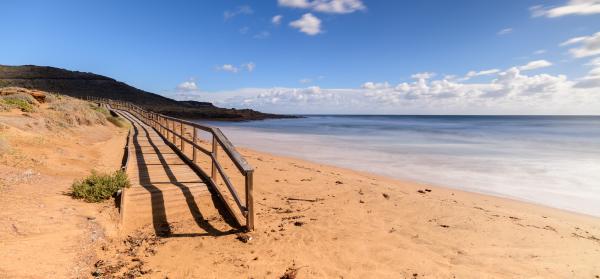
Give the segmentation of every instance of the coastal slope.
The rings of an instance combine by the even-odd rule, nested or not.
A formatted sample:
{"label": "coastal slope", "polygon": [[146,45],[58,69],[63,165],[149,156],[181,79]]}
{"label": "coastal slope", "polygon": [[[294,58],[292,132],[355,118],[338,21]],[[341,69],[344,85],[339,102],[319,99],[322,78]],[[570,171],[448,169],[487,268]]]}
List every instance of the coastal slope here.
{"label": "coastal slope", "polygon": [[0,65],[0,87],[7,87],[12,86],[33,89],[62,94],[78,98],[91,97],[96,97],[127,101],[141,106],[153,111],[176,117],[199,119],[228,120],[236,121],[245,120],[254,120],[272,118],[282,118],[291,116],[269,114],[247,109],[235,109],[219,108],[208,102],[186,101],[177,101],[163,96],[138,89],[127,84],[108,77],[92,73],[73,71],[52,67],[30,65],[14,66]]}

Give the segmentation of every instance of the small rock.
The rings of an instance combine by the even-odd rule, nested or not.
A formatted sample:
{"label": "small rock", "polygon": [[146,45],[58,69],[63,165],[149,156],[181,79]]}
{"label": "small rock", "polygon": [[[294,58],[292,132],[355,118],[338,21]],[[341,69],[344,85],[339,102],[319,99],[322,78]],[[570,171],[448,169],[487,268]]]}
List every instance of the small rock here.
{"label": "small rock", "polygon": [[417,192],[423,194],[427,193],[426,192],[422,190],[418,190]]}
{"label": "small rock", "polygon": [[305,223],[301,221],[295,221],[294,224],[296,226],[303,226]]}
{"label": "small rock", "polygon": [[382,193],[382,195],[385,199],[389,199],[391,197],[386,193]]}
{"label": "small rock", "polygon": [[343,182],[338,180],[339,181],[334,181],[336,182],[334,183],[338,185],[343,184]]}

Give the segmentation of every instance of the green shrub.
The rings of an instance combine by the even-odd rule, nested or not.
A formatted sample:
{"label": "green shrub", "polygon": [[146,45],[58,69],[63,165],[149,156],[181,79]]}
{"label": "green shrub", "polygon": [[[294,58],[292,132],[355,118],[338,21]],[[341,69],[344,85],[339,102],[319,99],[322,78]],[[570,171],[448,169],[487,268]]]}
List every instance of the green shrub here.
{"label": "green shrub", "polygon": [[74,182],[71,188],[71,193],[72,197],[85,200],[87,202],[100,202],[109,198],[115,194],[119,189],[130,187],[130,182],[125,172],[119,170],[111,174],[101,173],[94,171],[86,178]]}

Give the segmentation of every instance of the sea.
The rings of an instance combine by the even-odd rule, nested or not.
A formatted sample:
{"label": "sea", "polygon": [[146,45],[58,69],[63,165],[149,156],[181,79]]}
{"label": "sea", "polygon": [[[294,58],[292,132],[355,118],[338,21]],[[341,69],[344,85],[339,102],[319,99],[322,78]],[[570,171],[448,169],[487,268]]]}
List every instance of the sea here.
{"label": "sea", "polygon": [[280,155],[291,156],[315,162],[364,171],[400,179],[520,200],[600,217],[600,116],[482,116],[334,115],[307,115],[302,118],[238,122],[211,122],[207,124],[219,127],[234,144]]}

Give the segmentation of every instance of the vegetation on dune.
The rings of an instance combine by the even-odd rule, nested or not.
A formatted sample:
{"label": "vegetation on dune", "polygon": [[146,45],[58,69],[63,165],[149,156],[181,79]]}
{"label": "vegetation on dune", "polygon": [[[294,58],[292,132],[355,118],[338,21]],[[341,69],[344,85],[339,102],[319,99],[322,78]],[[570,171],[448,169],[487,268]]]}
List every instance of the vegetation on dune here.
{"label": "vegetation on dune", "polygon": [[120,170],[110,174],[93,171],[88,177],[74,182],[71,188],[71,196],[77,199],[82,199],[88,202],[100,202],[107,199],[116,194],[119,189],[130,187],[130,182],[125,172]]}
{"label": "vegetation on dune", "polygon": [[103,113],[91,108],[88,102],[66,97],[56,98],[56,100],[49,104],[48,108],[54,112],[54,116],[53,118],[59,126],[71,127],[81,125],[94,125],[99,124],[103,125],[106,124],[106,117]]}
{"label": "vegetation on dune", "polygon": [[128,122],[114,113],[109,112],[109,110],[104,107],[98,106],[94,104],[89,104],[92,109],[97,111],[103,114],[109,122],[118,127],[125,128],[123,127],[128,127]]}
{"label": "vegetation on dune", "polygon": [[39,104],[33,97],[27,94],[20,93],[18,94],[4,95],[0,96],[0,111],[7,111],[15,108],[20,110],[23,112],[34,112]]}

